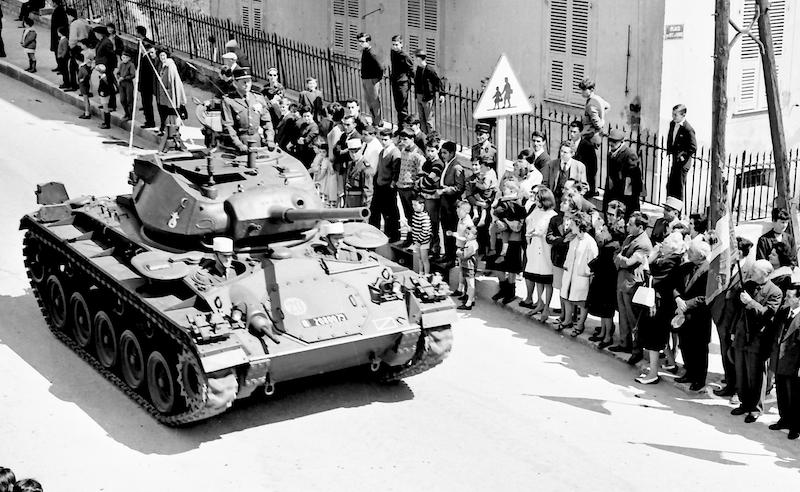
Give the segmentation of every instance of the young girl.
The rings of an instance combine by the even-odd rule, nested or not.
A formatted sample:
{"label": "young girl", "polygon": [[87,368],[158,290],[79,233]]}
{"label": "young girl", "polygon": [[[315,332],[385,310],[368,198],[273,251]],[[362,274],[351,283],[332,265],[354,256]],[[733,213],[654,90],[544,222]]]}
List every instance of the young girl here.
{"label": "young girl", "polygon": [[419,194],[412,202],[413,213],[411,220],[411,232],[413,240],[413,248],[419,255],[421,272],[424,276],[430,274],[429,252],[431,239],[431,221],[429,216],[425,209],[425,198]]}
{"label": "young girl", "polygon": [[593,237],[587,233],[591,225],[591,218],[584,212],[577,212],[572,219],[570,227],[574,238],[570,241],[566,259],[564,265],[564,272],[562,282],[561,296],[565,301],[565,320],[570,321],[576,308],[580,308],[578,323],[573,329],[570,335],[576,337],[585,331],[585,321],[588,314],[585,307],[585,302],[588,292],[592,273],[588,264],[598,256],[598,250],[597,245]]}
{"label": "young girl", "polygon": [[338,200],[338,175],[334,170],[331,162],[328,158],[328,145],[325,138],[318,136],[313,141],[312,147],[315,155],[309,169],[314,178],[315,185],[318,189],[326,205],[330,208],[335,208]]}
{"label": "young girl", "polygon": [[464,232],[464,245],[458,249],[457,254],[460,263],[462,279],[465,285],[466,295],[466,301],[456,309],[463,310],[471,310],[475,302],[475,276],[477,269],[477,260],[476,256],[478,247],[477,239],[477,230],[475,226],[468,226]]}
{"label": "young girl", "polygon": [[20,43],[23,49],[27,54],[29,62],[29,67],[25,71],[32,73],[37,72],[36,63],[37,34],[33,27],[35,22],[29,17],[26,17],[23,21],[24,28]]}

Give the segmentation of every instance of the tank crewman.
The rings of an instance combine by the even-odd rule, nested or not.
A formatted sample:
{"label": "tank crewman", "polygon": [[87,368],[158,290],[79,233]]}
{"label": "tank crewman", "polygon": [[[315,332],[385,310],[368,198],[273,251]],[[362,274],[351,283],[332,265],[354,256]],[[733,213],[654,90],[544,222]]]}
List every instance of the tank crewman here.
{"label": "tank crewman", "polygon": [[194,273],[192,278],[197,284],[206,285],[210,285],[226,281],[237,276],[237,273],[233,263],[233,255],[234,251],[232,238],[220,236],[213,239],[212,247],[214,255],[213,259],[205,259],[200,262],[200,269]]}
{"label": "tank crewman", "polygon": [[253,146],[261,146],[265,144],[269,150],[275,150],[275,135],[267,103],[265,99],[259,94],[251,92],[252,84],[252,79],[249,67],[239,67],[232,71],[234,82],[235,92],[222,97],[222,122],[224,141],[241,152],[246,152],[249,144]]}
{"label": "tank crewman", "polygon": [[344,224],[341,222],[323,222],[320,226],[320,231],[321,237],[325,242],[322,244],[315,245],[314,250],[318,253],[333,257],[337,260],[355,262],[362,261],[357,249],[345,244],[342,240],[344,236]]}
{"label": "tank crewman", "polygon": [[497,165],[497,150],[490,140],[490,136],[491,126],[487,123],[477,123],[475,129],[477,144],[476,142],[471,148],[471,161],[473,164],[481,161],[488,162],[492,162],[492,169],[496,169]]}

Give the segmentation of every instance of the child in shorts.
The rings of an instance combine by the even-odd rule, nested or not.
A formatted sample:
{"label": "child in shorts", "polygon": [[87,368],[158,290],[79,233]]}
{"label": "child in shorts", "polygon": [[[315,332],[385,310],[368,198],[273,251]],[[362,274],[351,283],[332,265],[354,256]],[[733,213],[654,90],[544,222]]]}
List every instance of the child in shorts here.
{"label": "child in shorts", "polygon": [[419,255],[421,272],[424,276],[430,274],[429,252],[431,240],[431,222],[430,217],[425,209],[425,199],[422,195],[418,195],[412,202],[413,213],[411,220],[411,231],[413,242],[413,248]]}
{"label": "child in shorts", "polygon": [[464,245],[457,250],[457,256],[459,260],[461,269],[461,275],[465,286],[466,294],[466,301],[456,309],[463,310],[471,310],[475,302],[475,277],[477,269],[477,258],[476,256],[478,248],[477,237],[477,228],[474,226],[467,226],[464,232]]}
{"label": "child in shorts", "polygon": [[91,80],[93,60],[92,58],[85,58],[83,53],[75,53],[74,55],[79,64],[77,79],[79,89],[79,93],[82,97],[84,102],[84,113],[78,118],[83,119],[87,119],[91,118],[90,108],[91,86]]}

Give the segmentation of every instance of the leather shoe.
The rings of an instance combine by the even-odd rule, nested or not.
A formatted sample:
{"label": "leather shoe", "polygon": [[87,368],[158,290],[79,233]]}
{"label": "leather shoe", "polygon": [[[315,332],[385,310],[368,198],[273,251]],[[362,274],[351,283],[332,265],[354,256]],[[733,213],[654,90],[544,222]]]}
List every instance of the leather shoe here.
{"label": "leather shoe", "polygon": [[741,406],[731,410],[730,414],[736,416],[742,415],[748,412]]}
{"label": "leather shoe", "polygon": [[472,304],[468,305],[465,303],[457,307],[457,310],[472,310],[473,306]]}
{"label": "leather shoe", "polygon": [[735,389],[731,387],[727,386],[726,387],[714,390],[713,392],[716,396],[725,397],[729,397],[735,395],[736,393]]}
{"label": "leather shoe", "polygon": [[601,350],[606,348],[612,345],[613,343],[614,342],[610,340],[608,341],[601,341],[597,346],[597,348]]}
{"label": "leather shoe", "polygon": [[615,345],[611,347],[610,346],[608,350],[612,352],[630,352],[631,350],[630,348],[618,345]]}
{"label": "leather shoe", "polygon": [[779,420],[779,421],[775,423],[768,426],[769,430],[775,430],[790,429],[789,425],[785,422],[781,420]]}
{"label": "leather shoe", "polygon": [[696,383],[692,383],[689,388],[690,391],[698,391],[702,390],[705,386],[705,385],[706,384],[694,382]]}
{"label": "leather shoe", "polygon": [[753,415],[754,414],[748,413],[750,414],[747,414],[744,420],[745,423],[755,423],[758,417]]}
{"label": "leather shoe", "polygon": [[678,377],[673,380],[677,383],[686,383],[690,381],[686,376],[680,376],[682,377]]}
{"label": "leather shoe", "polygon": [[795,440],[799,438],[800,436],[800,431],[790,431],[787,437],[790,440]]}
{"label": "leather shoe", "polygon": [[626,362],[630,365],[635,365],[642,360],[643,360],[643,355],[641,354],[633,354]]}

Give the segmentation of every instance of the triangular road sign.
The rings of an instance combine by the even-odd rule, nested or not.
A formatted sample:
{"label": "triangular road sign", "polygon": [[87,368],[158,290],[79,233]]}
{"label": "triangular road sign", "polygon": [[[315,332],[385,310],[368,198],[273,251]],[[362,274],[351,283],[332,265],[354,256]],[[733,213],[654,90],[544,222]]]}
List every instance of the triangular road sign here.
{"label": "triangular road sign", "polygon": [[483,94],[476,107],[473,115],[475,119],[493,118],[517,114],[531,113],[533,109],[527,96],[513,70],[506,55],[502,54],[487,85]]}

